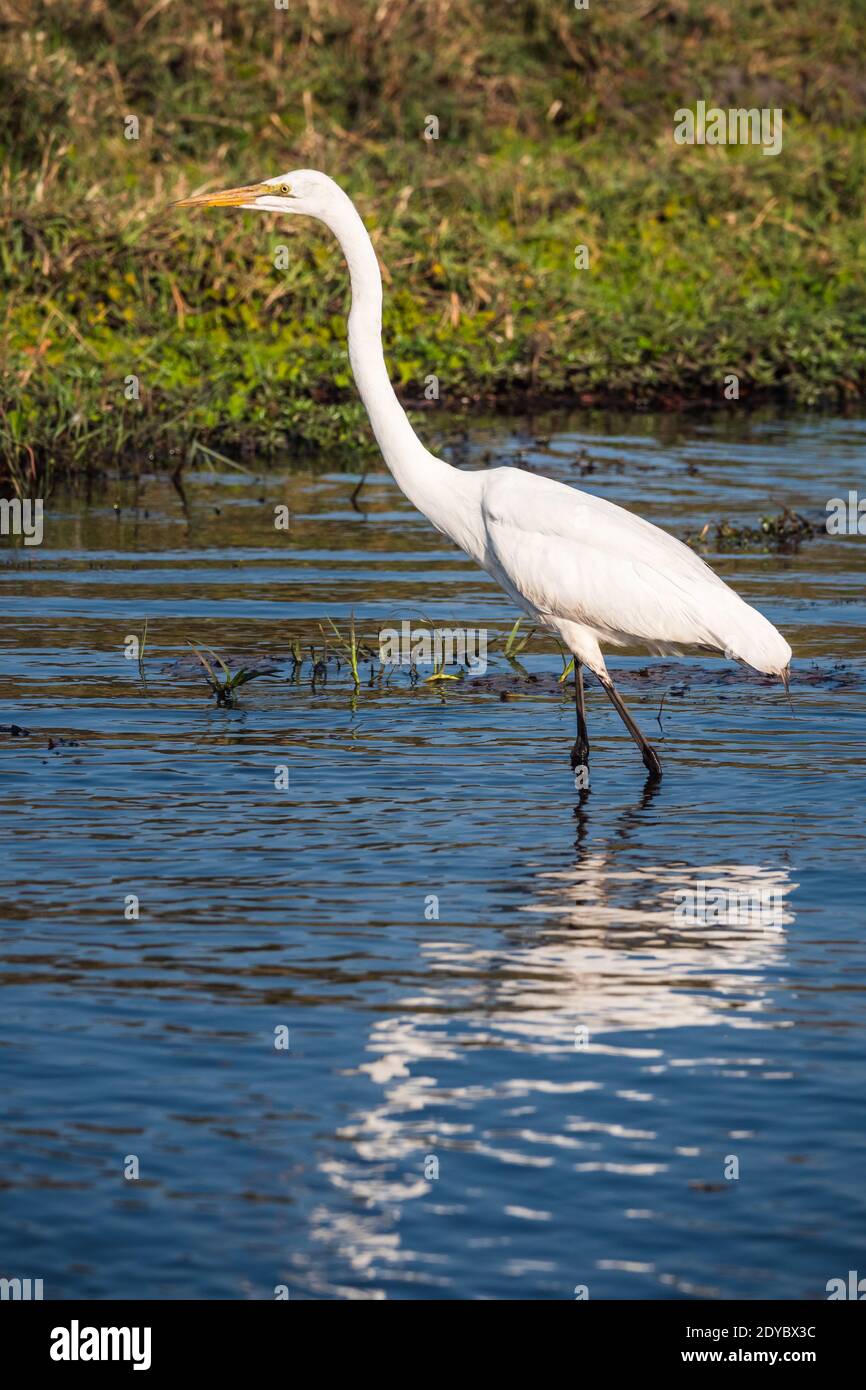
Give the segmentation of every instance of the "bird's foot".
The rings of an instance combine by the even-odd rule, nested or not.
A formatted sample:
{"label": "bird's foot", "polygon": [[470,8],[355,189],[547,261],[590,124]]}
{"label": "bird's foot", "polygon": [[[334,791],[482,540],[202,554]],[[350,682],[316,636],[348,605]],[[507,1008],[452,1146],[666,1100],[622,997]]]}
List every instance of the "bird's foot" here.
{"label": "bird's foot", "polygon": [[645,743],[642,747],[642,758],[644,765],[652,778],[658,779],[662,779],[662,767],[659,759],[655,751],[651,745]]}

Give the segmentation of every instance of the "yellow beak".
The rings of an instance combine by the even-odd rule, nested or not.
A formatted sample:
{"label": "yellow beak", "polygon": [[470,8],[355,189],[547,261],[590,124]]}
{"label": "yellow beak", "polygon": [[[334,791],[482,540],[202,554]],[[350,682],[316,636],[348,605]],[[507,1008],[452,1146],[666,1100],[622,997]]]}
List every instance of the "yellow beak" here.
{"label": "yellow beak", "polygon": [[176,201],[173,206],[221,207],[236,207],[253,202],[260,196],[275,195],[277,191],[271,185],[259,184],[231,189],[220,192],[197,195]]}

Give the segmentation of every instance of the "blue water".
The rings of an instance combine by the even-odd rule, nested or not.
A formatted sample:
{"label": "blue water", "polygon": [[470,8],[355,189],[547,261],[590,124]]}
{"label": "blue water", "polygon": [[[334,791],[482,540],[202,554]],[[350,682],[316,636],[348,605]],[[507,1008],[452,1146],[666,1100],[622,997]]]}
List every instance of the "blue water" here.
{"label": "blue water", "polygon": [[[294,1298],[572,1298],[580,1285],[594,1298],[824,1298],[827,1280],[864,1267],[864,933],[864,537],[817,537],[790,554],[748,549],[708,558],[786,633],[794,648],[793,716],[781,689],[722,662],[612,656],[624,697],[662,755],[666,777],[655,789],[602,691],[588,685],[591,789],[576,793],[568,760],[574,718],[554,644],[536,636],[512,670],[496,647],[486,678],[411,685],[403,672],[353,693],[344,660],[311,686],[310,643],[321,653],[326,616],[369,637],[404,618],[486,627],[503,639],[516,617],[504,596],[409,508],[387,475],[375,471],[352,506],[356,472],[187,476],[186,503],[159,477],[113,483],[90,500],[61,492],[48,502],[43,546],[3,549],[0,724],[30,731],[0,734],[3,875],[0,891],[0,1275],[43,1278],[46,1298],[272,1298],[280,1285]],[[520,461],[628,505],[683,536],[721,518],[750,523],[787,503],[820,522],[828,499],[863,485],[866,421],[728,421],[602,418],[532,430],[517,424],[471,431],[461,462]],[[682,922],[676,896],[700,883],[771,891],[778,910],[735,922]],[[277,669],[244,687],[238,708],[216,707],[187,641],[217,649],[233,668],[259,660]],[[122,649],[148,618],[143,677]],[[291,505],[291,531],[274,532],[273,505]],[[124,916],[128,894],[139,898],[139,919]]]}

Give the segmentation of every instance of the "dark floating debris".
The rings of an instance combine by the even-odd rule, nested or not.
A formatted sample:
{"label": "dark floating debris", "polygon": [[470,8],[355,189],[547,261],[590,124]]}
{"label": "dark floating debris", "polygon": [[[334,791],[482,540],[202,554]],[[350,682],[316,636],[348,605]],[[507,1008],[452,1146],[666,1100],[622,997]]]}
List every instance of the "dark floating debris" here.
{"label": "dark floating debris", "polygon": [[[204,664],[197,649],[162,667],[162,674],[180,679],[204,673],[219,703],[233,703],[236,688],[260,676],[277,676],[288,685],[308,687],[314,694],[328,689],[337,696],[347,683],[357,694],[363,687],[374,691],[424,689],[476,698],[490,697],[502,701],[550,697],[572,701],[573,691],[569,664],[565,680],[561,671],[529,671],[515,655],[524,652],[529,637],[519,640],[516,623],[495,658],[498,669],[489,667],[483,675],[458,662],[436,665],[383,663],[373,648],[373,638],[362,638],[355,631],[347,641],[335,627],[336,638],[342,645],[303,643],[296,637],[270,659],[235,652],[218,657],[208,649]],[[781,692],[779,679],[721,659],[689,662],[663,660],[617,669],[617,684],[638,691],[655,691],[674,700],[684,700],[694,688],[739,689],[751,686]],[[863,675],[847,663],[820,664],[800,662],[795,658],[790,680],[791,687],[836,690],[862,688]],[[584,676],[589,688],[597,684],[593,674],[584,668]],[[362,663],[370,672],[362,681]],[[225,679],[220,681],[217,666]]]}
{"label": "dark floating debris", "polygon": [[[666,688],[670,696],[684,698],[692,687],[757,685],[782,690],[778,679],[720,659],[715,663],[685,666],[681,663],[662,662],[637,668],[618,667],[616,674],[617,685],[637,688]],[[466,684],[466,694],[489,692],[502,696],[502,692],[526,692],[530,684],[534,693],[549,693],[572,698],[571,682],[562,683],[555,672],[534,673],[531,677],[523,679],[511,672],[495,672],[475,677]],[[861,678],[854,669],[842,663],[823,668],[814,663],[809,667],[800,667],[795,658],[790,680],[791,688],[810,687],[829,689],[842,689],[859,686]],[[595,677],[584,668],[584,677],[588,687],[596,684]]]}
{"label": "dark floating debris", "polygon": [[30,730],[13,723],[9,725],[0,725],[0,733],[5,733],[12,737],[26,737],[30,736]]}
{"label": "dark floating debris", "polygon": [[764,550],[795,550],[803,541],[814,538],[823,529],[798,512],[786,507],[779,514],[761,517],[760,527],[738,526],[723,519],[714,525],[708,522],[699,533],[692,533],[686,537],[686,543],[695,548],[711,544],[718,550],[732,550],[745,548],[760,544]]}

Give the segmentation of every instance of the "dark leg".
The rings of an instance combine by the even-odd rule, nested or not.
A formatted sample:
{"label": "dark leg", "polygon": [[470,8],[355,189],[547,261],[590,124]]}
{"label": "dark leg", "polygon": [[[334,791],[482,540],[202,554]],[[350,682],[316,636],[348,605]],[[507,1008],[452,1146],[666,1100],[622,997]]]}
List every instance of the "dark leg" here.
{"label": "dark leg", "polygon": [[627,728],[633,739],[641,751],[644,764],[651,776],[658,779],[662,777],[662,768],[657,755],[652,747],[647,741],[632,718],[618,692],[609,677],[598,676],[607,694]]}
{"label": "dark leg", "polygon": [[581,766],[588,767],[589,759],[589,749],[588,732],[585,714],[584,689],[581,663],[574,657],[575,704],[577,725],[577,737],[571,751],[571,764],[573,771]]}

